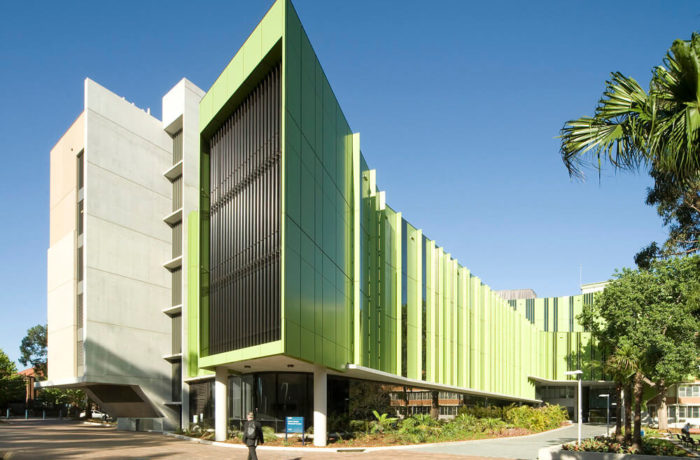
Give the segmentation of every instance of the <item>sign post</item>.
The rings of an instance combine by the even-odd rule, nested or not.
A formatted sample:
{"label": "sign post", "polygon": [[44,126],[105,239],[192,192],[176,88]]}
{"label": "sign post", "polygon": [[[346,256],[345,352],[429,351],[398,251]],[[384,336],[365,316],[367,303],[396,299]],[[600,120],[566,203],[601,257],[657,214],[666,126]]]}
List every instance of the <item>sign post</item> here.
{"label": "sign post", "polygon": [[287,435],[290,433],[302,433],[302,445],[305,445],[304,426],[304,417],[286,417],[285,430],[285,441],[287,441]]}

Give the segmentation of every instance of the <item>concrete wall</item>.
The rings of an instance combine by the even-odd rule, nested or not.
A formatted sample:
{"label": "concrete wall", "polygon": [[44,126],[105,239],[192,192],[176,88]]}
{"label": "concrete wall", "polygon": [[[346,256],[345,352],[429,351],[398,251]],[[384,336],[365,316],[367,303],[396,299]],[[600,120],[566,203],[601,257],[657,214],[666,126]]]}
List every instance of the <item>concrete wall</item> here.
{"label": "concrete wall", "polygon": [[85,311],[85,381],[137,384],[167,418],[165,426],[177,424],[177,412],[161,404],[170,399],[171,365],[160,357],[170,353],[170,321],[160,310],[170,302],[170,277],[161,265],[170,258],[171,232],[161,219],[170,212],[172,189],[162,175],[172,161],[172,140],[162,128],[161,122],[149,114],[87,78],[85,82],[85,229],[84,233],[86,269],[84,287]]}
{"label": "concrete wall", "polygon": [[76,374],[76,316],[75,312],[76,276],[76,261],[77,163],[77,155],[84,149],[84,114],[81,114],[50,152],[50,246],[47,252],[47,294],[48,340],[51,345],[48,350],[48,378],[55,381],[74,378]]}
{"label": "concrete wall", "polygon": [[[182,244],[183,252],[181,293],[182,303],[182,327],[181,331],[182,357],[181,375],[182,379],[182,428],[189,426],[189,385],[185,382],[189,375],[188,369],[190,365],[189,360],[190,354],[196,362],[196,347],[194,353],[189,353],[187,321],[189,311],[187,290],[188,270],[187,249],[188,233],[187,216],[193,211],[197,211],[199,207],[199,103],[205,92],[188,80],[184,78],[163,97],[163,128],[172,135],[181,129],[183,134],[183,162],[182,173],[183,183]],[[164,180],[169,186],[171,182],[164,178]],[[167,224],[163,223],[166,228],[171,229]],[[197,362],[193,363],[196,369]]]}

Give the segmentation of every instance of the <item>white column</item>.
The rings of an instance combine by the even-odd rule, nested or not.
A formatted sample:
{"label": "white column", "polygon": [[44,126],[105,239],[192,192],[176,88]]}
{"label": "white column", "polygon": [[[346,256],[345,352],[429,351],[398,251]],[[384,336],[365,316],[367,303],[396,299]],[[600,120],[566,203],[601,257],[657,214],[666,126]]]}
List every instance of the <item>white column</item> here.
{"label": "white column", "polygon": [[226,368],[222,367],[216,367],[215,386],[215,398],[214,402],[215,408],[215,441],[225,441],[227,437],[227,388],[228,372]]}
{"label": "white column", "polygon": [[319,446],[326,446],[327,442],[327,426],[326,422],[327,410],[327,372],[325,368],[317,365],[314,370],[314,386],[313,390],[314,406],[314,418],[313,422],[314,434],[314,445]]}
{"label": "white column", "polygon": [[578,377],[578,443],[581,444],[582,426],[582,375],[579,374]]}

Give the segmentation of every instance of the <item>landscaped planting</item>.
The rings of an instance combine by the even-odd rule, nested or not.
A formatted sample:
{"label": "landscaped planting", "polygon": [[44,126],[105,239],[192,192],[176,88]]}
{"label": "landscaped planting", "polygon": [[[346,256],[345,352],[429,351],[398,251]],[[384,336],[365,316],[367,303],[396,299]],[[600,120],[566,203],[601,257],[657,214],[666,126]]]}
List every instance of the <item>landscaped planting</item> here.
{"label": "landscaped planting", "polygon": [[597,452],[627,454],[640,454],[647,455],[689,457],[686,451],[676,446],[672,443],[666,440],[655,438],[642,437],[642,445],[641,450],[636,449],[627,443],[618,441],[612,437],[599,436],[594,438],[583,440],[580,444],[576,443],[564,444],[562,450],[581,452]]}
{"label": "landscaped planting", "polygon": [[[418,414],[402,419],[373,411],[373,420],[348,420],[344,418],[337,420],[329,420],[329,426],[333,427],[329,437],[329,443],[336,447],[399,445],[468,440],[499,437],[519,436],[549,430],[561,426],[567,419],[567,412],[563,407],[546,405],[538,408],[511,405],[506,407],[484,407],[462,408],[458,416],[451,420],[437,420],[426,414]],[[302,446],[301,437],[297,435],[291,436],[286,440],[275,435],[271,428],[263,427],[266,445]],[[180,433],[206,439],[213,439],[213,430],[197,428]],[[235,443],[242,443],[242,433],[230,430],[228,442]],[[307,437],[306,446],[312,445]],[[314,432],[311,428],[306,433]]]}
{"label": "landscaped planting", "polygon": [[567,412],[563,407],[547,405],[539,408],[512,405],[505,407],[478,407],[462,409],[457,417],[451,420],[436,420],[426,414],[419,414],[401,419],[374,412],[374,421],[354,420],[349,423],[349,429],[334,436],[335,444],[352,446],[365,445],[388,445],[425,443],[455,441],[499,437],[518,436],[547,430],[559,427],[567,418]]}

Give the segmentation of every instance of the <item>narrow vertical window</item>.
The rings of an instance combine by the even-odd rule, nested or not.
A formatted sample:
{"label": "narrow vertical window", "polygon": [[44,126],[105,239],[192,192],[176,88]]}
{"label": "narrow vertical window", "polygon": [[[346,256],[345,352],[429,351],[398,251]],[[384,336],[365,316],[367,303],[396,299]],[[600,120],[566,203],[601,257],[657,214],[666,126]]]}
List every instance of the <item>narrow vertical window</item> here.
{"label": "narrow vertical window", "polygon": [[421,329],[421,338],[422,342],[421,351],[421,375],[423,380],[426,380],[427,349],[426,351],[427,326],[427,297],[426,274],[426,261],[428,246],[428,240],[424,235],[421,247],[422,255],[421,259],[422,263],[422,275],[421,279],[422,283],[422,291],[421,314],[422,318]]}
{"label": "narrow vertical window", "polygon": [[405,219],[402,219],[401,226],[401,233],[402,269],[401,277],[402,281],[401,302],[401,341],[402,363],[401,375],[407,378],[408,345],[407,341],[408,336],[407,331],[408,326],[407,315],[408,311],[407,304],[408,281],[407,272],[407,265],[408,261],[407,252],[407,223]]}

